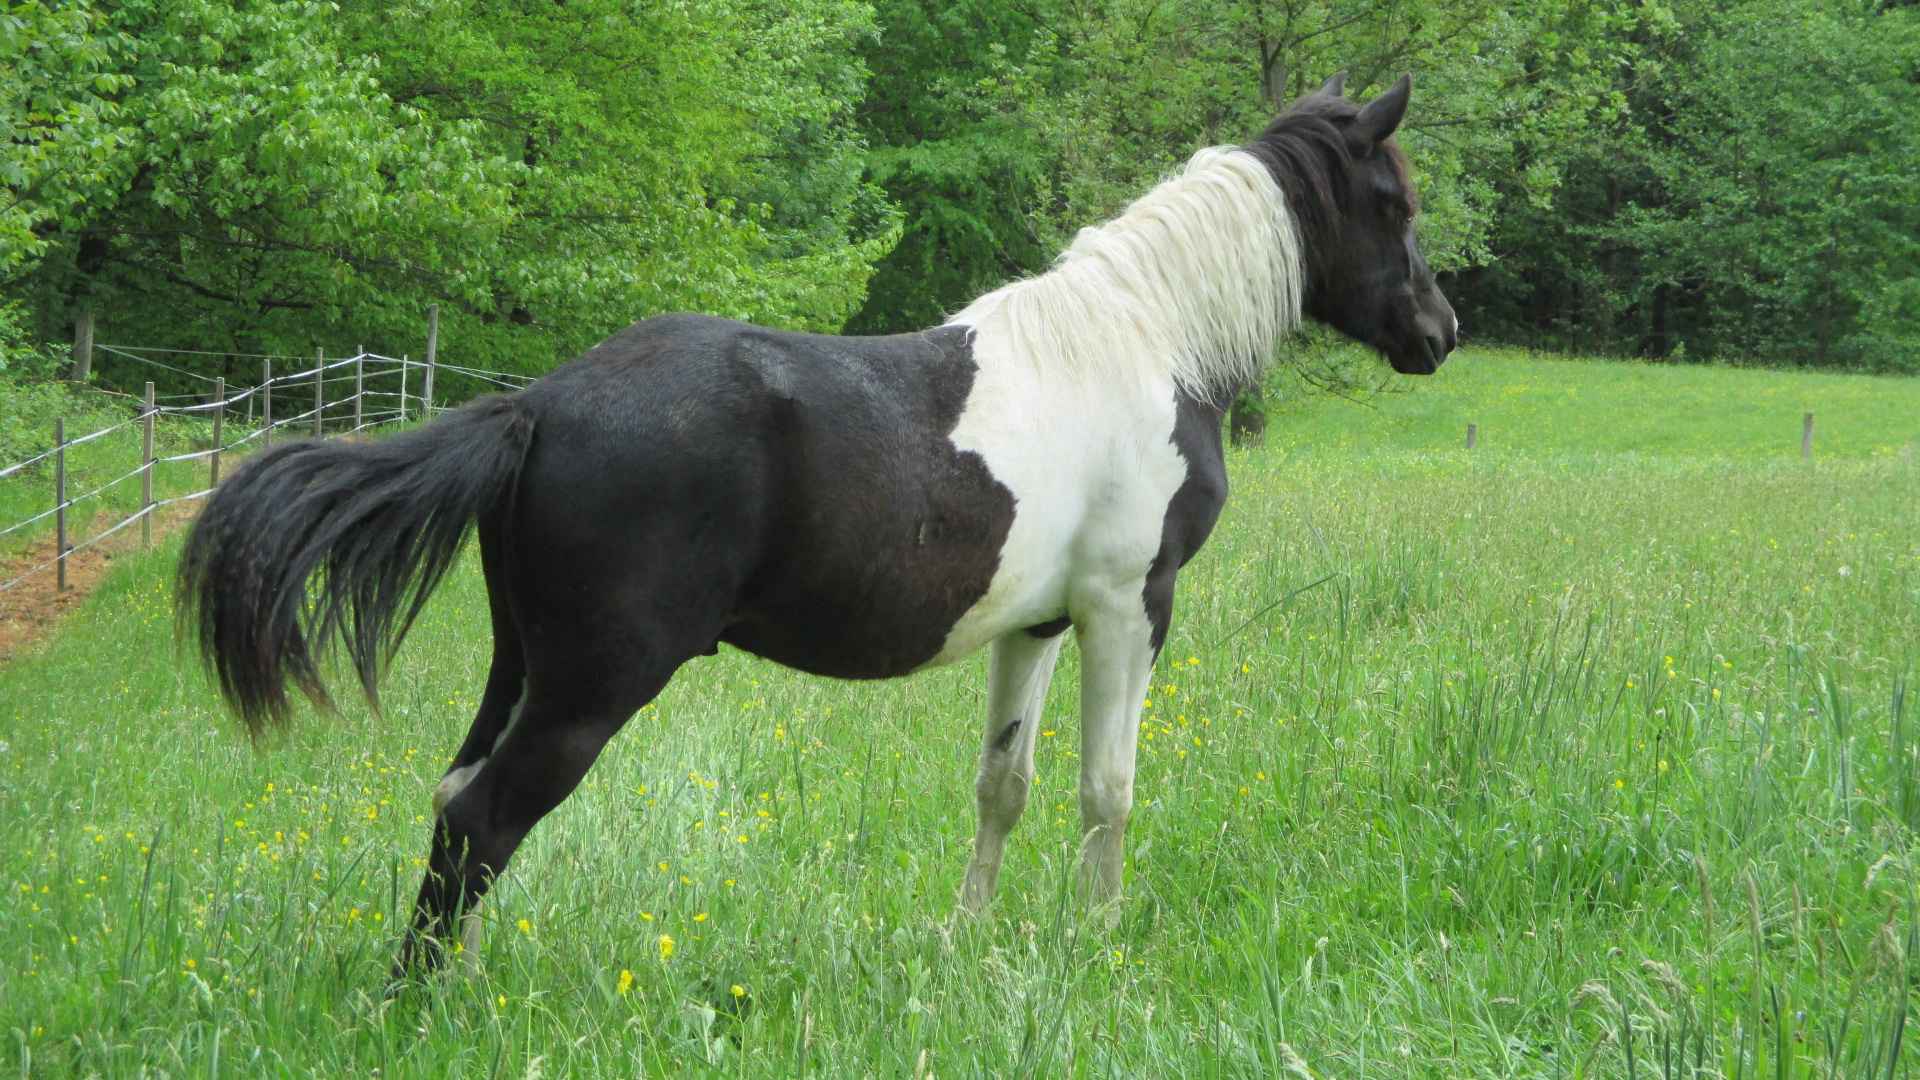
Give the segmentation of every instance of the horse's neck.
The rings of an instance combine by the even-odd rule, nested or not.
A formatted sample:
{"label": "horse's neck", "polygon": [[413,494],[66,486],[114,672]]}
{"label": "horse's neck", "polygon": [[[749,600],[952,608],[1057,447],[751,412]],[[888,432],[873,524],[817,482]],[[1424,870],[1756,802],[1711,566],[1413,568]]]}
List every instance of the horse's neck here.
{"label": "horse's neck", "polygon": [[1230,391],[1257,380],[1280,337],[1299,323],[1303,290],[1301,241],[1284,195],[1262,162],[1237,151],[1202,151],[1181,174],[1155,188],[1107,225],[1082,231],[1051,271],[986,294],[951,320],[1005,340],[1011,358],[1058,369],[1071,378],[1096,381],[1126,379],[1146,384],[1169,381],[1199,401],[1230,400]]}

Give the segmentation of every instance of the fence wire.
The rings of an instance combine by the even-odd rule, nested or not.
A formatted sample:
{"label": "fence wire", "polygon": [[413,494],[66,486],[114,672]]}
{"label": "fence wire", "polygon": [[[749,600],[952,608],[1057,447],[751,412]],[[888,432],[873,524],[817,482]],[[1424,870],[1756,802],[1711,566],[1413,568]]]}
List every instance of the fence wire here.
{"label": "fence wire", "polygon": [[[237,450],[277,430],[297,425],[310,427],[314,421],[340,423],[352,407],[380,397],[396,405],[362,411],[351,429],[326,433],[334,437],[354,435],[392,420],[430,414],[438,407],[408,387],[398,391],[365,389],[365,380],[403,376],[409,369],[442,370],[511,390],[522,389],[536,377],[446,364],[433,364],[361,351],[350,357],[319,362],[296,372],[280,373],[266,381],[209,402],[202,393],[165,395],[148,411],[143,398],[94,387],[86,389],[140,406],[138,415],[74,437],[31,457],[0,467],[0,481],[16,475],[56,455],[141,423],[169,417],[196,418],[227,409],[276,386],[284,393],[312,389],[317,379],[321,386],[358,380],[361,390],[252,429],[243,436],[219,446],[153,457],[110,481],[0,529],[0,538],[16,533],[101,496],[121,484],[163,465],[194,462]],[[2,593],[68,557],[90,548],[164,506],[203,499],[215,489],[210,488],[155,500],[89,538],[1,583]],[[95,349],[212,384],[218,380],[138,353],[299,361],[313,358],[276,354],[253,354],[184,349],[171,349],[95,344]],[[356,363],[362,369],[352,374],[327,374]],[[195,404],[169,405],[161,401],[197,399]],[[406,408],[409,401],[419,404],[413,411]]]}

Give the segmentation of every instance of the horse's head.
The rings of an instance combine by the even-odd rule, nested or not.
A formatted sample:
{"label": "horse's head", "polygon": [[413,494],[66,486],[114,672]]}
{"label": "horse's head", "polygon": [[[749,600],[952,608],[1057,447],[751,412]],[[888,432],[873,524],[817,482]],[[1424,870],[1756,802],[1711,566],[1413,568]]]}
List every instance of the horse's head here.
{"label": "horse's head", "polygon": [[1343,73],[1288,108],[1247,150],[1263,159],[1284,191],[1304,234],[1305,313],[1378,350],[1402,374],[1426,374],[1435,371],[1457,343],[1458,321],[1418,247],[1413,221],[1419,206],[1403,154],[1392,138],[1407,110],[1411,76],[1403,76],[1389,91],[1363,106],[1343,97]]}

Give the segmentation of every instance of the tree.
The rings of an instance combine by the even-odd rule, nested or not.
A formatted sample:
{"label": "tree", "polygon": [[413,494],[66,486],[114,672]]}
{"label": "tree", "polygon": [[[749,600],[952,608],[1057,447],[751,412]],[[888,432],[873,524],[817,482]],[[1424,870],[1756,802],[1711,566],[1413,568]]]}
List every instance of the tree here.
{"label": "tree", "polygon": [[7,129],[23,153],[8,161],[9,207],[0,218],[4,298],[29,302],[40,338],[57,338],[76,313],[91,306],[124,335],[218,349],[305,353],[316,342],[415,340],[426,304],[443,304],[447,337],[470,362],[537,371],[637,317],[683,307],[827,330],[858,307],[871,266],[891,245],[897,220],[876,187],[863,183],[853,113],[866,73],[845,47],[871,30],[871,12],[859,2],[627,5],[601,0],[556,5],[487,0],[424,0],[401,7],[272,0],[240,7],[215,0],[122,0],[116,4],[12,5],[1,25]]}
{"label": "tree", "polygon": [[1815,364],[1893,368],[1915,365],[1920,286],[1920,135],[1905,118],[1920,113],[1914,58],[1920,55],[1920,11],[1800,0],[1746,0],[1731,4],[1700,0],[1657,7],[1637,25],[1638,61],[1615,69],[1615,89],[1630,105],[1614,124],[1570,137],[1560,148],[1567,183],[1545,200],[1510,200],[1494,240],[1498,261],[1470,276],[1463,296],[1501,336],[1595,351],[1619,349],[1654,356],[1720,356]]}

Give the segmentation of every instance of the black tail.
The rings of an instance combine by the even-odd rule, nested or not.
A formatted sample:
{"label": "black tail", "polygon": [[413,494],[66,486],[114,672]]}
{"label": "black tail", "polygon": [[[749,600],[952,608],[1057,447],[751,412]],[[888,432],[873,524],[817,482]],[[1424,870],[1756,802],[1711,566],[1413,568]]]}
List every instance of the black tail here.
{"label": "black tail", "polygon": [[242,466],[214,492],[186,541],[177,580],[181,625],[192,630],[224,696],[254,733],[287,715],[289,678],[322,707],[331,703],[319,676],[316,650],[338,633],[370,701],[377,703],[377,678],[436,585],[450,568],[473,521],[509,498],[533,433],[533,417],[514,397],[498,396],[477,401],[416,430],[371,443],[305,441],[276,446]]}

